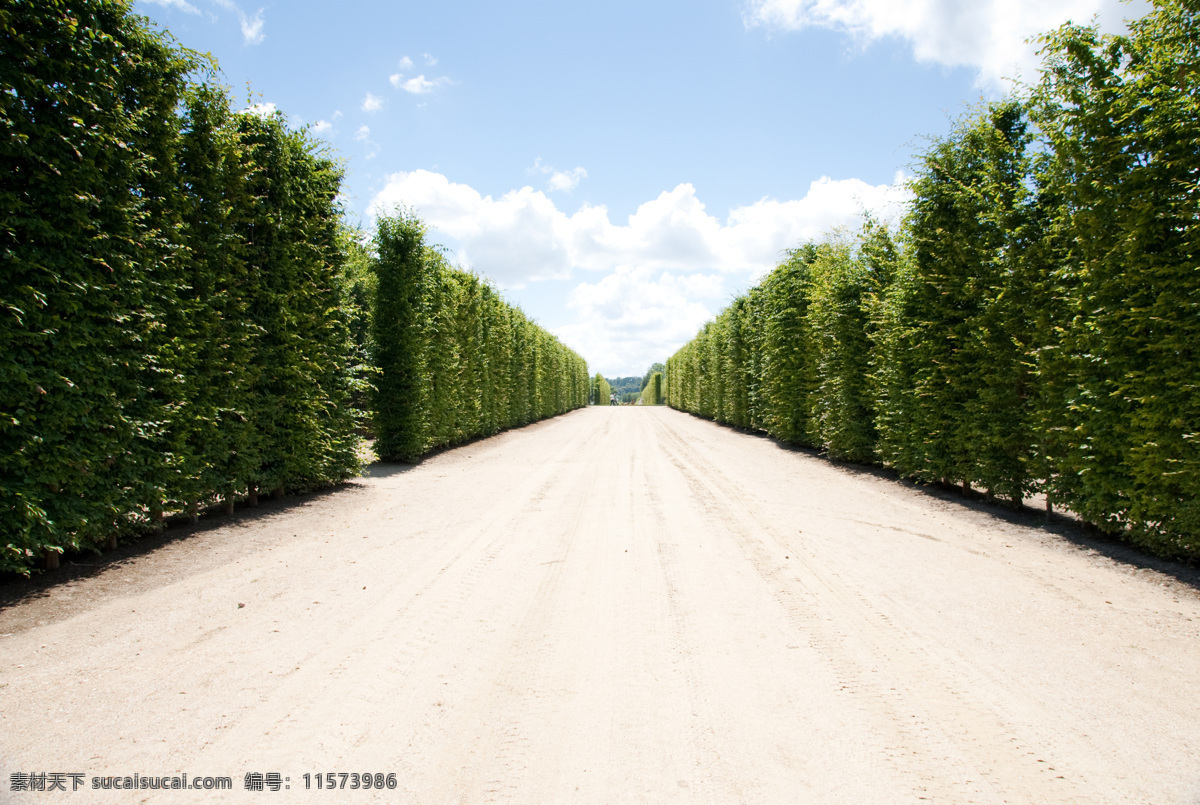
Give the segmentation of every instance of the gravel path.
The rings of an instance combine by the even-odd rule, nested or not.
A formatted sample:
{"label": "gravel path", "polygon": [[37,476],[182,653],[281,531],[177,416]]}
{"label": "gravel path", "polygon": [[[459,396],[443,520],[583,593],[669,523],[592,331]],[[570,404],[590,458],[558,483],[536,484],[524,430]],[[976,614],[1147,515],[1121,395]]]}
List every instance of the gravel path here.
{"label": "gravel path", "polygon": [[[596,408],[581,411],[434,456],[415,467],[375,466],[372,475],[333,492],[229,517],[19,599],[0,611],[0,801],[29,802],[53,797],[10,792],[12,772],[77,772],[86,775],[70,802],[202,802],[210,793],[90,790],[92,776],[229,775],[235,788],[223,801],[336,802],[998,802],[1200,803],[1200,598],[1194,586],[1068,541],[1026,517],[934,495],[879,475],[843,467],[664,408]],[[304,774],[395,772],[396,790],[305,790]],[[243,791],[246,772],[279,772],[287,793]]]}

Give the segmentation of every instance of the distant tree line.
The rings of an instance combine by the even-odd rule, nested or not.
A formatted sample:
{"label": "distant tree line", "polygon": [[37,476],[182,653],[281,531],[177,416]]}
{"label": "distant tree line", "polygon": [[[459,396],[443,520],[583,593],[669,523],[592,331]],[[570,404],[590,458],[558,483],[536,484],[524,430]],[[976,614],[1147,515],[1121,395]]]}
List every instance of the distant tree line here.
{"label": "distant tree line", "polygon": [[1200,26],[1192,3],[1162,0],[1125,35],[1102,35],[1089,26],[1066,25],[1043,38],[1045,64],[1038,84],[1023,95],[990,105],[969,116],[925,152],[911,186],[914,198],[898,233],[869,221],[862,231],[799,247],[755,288],[735,301],[667,362],[667,399],[674,407],[820,449],[837,459],[890,466],[915,479],[964,485],[1017,501],[1037,491],[1107,532],[1171,558],[1200,559],[1200,206]]}
{"label": "distant tree line", "polygon": [[641,384],[642,378],[637,376],[632,376],[628,377],[606,378],[613,392],[617,394],[618,401],[627,402],[626,398],[635,399],[641,388]]}

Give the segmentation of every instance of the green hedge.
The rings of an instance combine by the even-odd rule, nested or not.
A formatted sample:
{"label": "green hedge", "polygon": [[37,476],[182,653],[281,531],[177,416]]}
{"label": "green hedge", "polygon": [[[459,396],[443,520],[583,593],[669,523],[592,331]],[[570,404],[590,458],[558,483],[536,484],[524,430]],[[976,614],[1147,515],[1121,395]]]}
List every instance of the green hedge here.
{"label": "green hedge", "polygon": [[356,471],[354,413],[344,404],[354,381],[342,364],[348,348],[338,277],[344,254],[338,243],[340,169],[301,134],[288,131],[281,118],[232,113],[224,93],[201,82],[212,68],[149,28],[118,1],[8,3],[0,13],[5,58],[0,63],[0,148],[3,155],[0,296],[0,529],[0,571],[25,572],[45,555],[102,546],[118,535],[138,533],[173,511],[190,511],[265,489],[306,488],[342,480]]}
{"label": "green hedge", "polygon": [[612,403],[612,390],[611,386],[601,374],[597,373],[591,380],[590,385],[590,404],[604,406],[610,406]]}
{"label": "green hedge", "polygon": [[412,215],[400,212],[379,218],[375,238],[375,302],[371,317],[378,376],[373,406],[377,453],[382,459],[411,461],[434,449],[550,417],[588,404],[588,369],[583,359],[502,299],[492,287],[473,274],[451,267],[440,253],[424,244],[425,226]]}
{"label": "green hedge", "polygon": [[663,386],[663,377],[662,372],[655,372],[650,375],[649,380],[646,385],[642,390],[639,400],[640,404],[647,405],[660,405],[664,403]]}
{"label": "green hedge", "polygon": [[1037,239],[1035,199],[1029,186],[1028,121],[1019,103],[1002,102],[961,124],[948,138],[935,142],[925,156],[912,187],[915,196],[904,231],[912,267],[893,310],[903,309],[903,317],[888,323],[902,329],[909,354],[902,358],[906,372],[897,398],[887,397],[889,420],[880,426],[887,444],[900,449],[883,451],[884,458],[904,474],[924,479],[975,485],[1016,500],[1036,486],[1028,473],[1032,452],[1030,393],[1034,387],[1027,359],[1032,346],[1034,263],[1038,250],[1024,247]]}
{"label": "green hedge", "polygon": [[1200,171],[1200,24],[1189,2],[1161,2],[1125,36],[1101,36],[1094,29],[1067,25],[1045,38],[1047,61],[1041,83],[1029,98],[992,104],[966,119],[925,153],[911,186],[915,196],[896,243],[885,229],[869,223],[860,235],[801,247],[754,288],[734,302],[667,361],[667,400],[674,407],[824,451],[832,457],[891,466],[910,478],[964,485],[1017,501],[1038,491],[1107,532],[1165,556],[1200,560],[1200,284],[1196,178]]}
{"label": "green hedge", "polygon": [[1195,2],[1158,0],[1148,16],[1132,24],[1129,36],[1100,36],[1092,29],[1067,25],[1045,39],[1049,62],[1033,98],[1033,112],[1047,145],[1047,156],[1036,175],[1045,197],[1049,221],[1048,254],[1054,268],[1046,279],[1044,296],[1055,303],[1039,360],[1042,394],[1036,422],[1049,471],[1048,491],[1056,500],[1106,529],[1169,555],[1200,557],[1200,269],[1200,223],[1197,218],[1197,178],[1200,168],[1200,23]]}

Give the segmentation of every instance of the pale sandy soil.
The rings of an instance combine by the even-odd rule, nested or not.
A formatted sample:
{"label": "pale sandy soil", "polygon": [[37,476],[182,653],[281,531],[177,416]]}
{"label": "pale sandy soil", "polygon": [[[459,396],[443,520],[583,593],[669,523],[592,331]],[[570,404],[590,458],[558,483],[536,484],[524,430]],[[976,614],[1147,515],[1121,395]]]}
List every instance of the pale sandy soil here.
{"label": "pale sandy soil", "polygon": [[[661,407],[587,409],[432,457],[415,468],[377,466],[372,476],[333,492],[210,523],[191,534],[16,601],[0,612],[0,797],[16,802],[618,802],[1041,803],[1200,803],[1200,599],[1193,584],[1088,549],[1023,518],[831,463]],[[88,775],[229,775],[237,790],[222,797],[195,791],[19,795],[8,791],[13,771],[77,771]],[[304,772],[396,772],[399,787],[392,792],[304,790]],[[287,792],[254,794],[241,790],[248,771],[278,772],[290,779]]]}

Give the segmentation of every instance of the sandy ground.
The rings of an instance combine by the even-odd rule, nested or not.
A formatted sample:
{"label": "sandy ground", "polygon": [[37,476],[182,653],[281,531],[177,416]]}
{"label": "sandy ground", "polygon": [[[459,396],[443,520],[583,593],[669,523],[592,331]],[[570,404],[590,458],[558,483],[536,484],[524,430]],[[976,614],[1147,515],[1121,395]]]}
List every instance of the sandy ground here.
{"label": "sandy ground", "polygon": [[[54,585],[9,592],[0,627],[0,800],[95,802],[305,801],[322,802],[995,802],[1200,803],[1200,600],[1193,580],[1089,548],[1022,515],[942,496],[873,473],[847,468],[663,408],[588,409],[432,457],[416,467],[386,466],[339,490],[220,519],[149,549],[140,546]],[[232,793],[90,791],[92,776],[180,774],[232,776]],[[394,771],[396,790],[306,791],[303,774]],[[83,772],[85,789],[66,795],[12,793],[12,772]],[[246,772],[280,772],[288,791],[244,792]]]}

